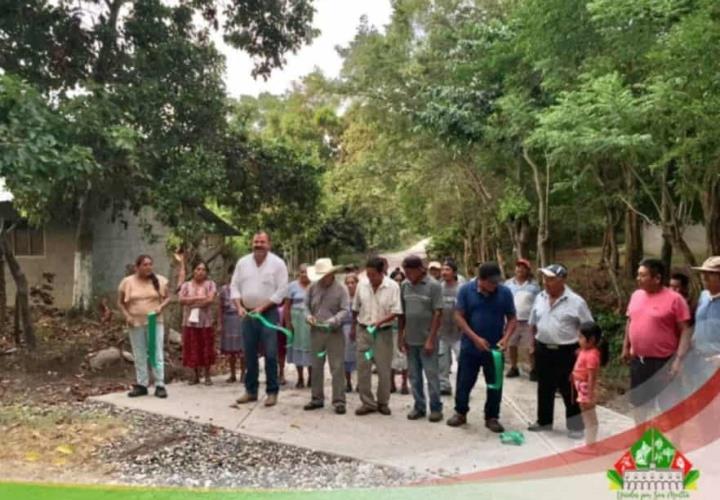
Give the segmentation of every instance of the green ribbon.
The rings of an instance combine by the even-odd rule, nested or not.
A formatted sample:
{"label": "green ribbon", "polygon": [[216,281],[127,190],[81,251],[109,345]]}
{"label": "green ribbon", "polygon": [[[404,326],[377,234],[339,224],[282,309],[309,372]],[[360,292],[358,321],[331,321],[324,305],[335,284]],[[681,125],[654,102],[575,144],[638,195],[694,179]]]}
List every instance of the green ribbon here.
{"label": "green ribbon", "polygon": [[525,439],[524,435],[520,432],[516,431],[507,431],[509,432],[504,432],[500,434],[500,439],[503,444],[510,444],[519,446],[525,443]]}
{"label": "green ribbon", "polygon": [[261,314],[257,312],[250,312],[247,316],[258,321],[267,328],[283,333],[287,338],[287,345],[292,345],[294,336],[293,332],[279,325],[277,325],[271,322]]}
{"label": "green ribbon", "polygon": [[491,352],[493,359],[494,366],[495,370],[495,382],[487,386],[489,389],[498,390],[502,389],[503,382],[503,378],[504,362],[503,355],[501,351],[494,348]]}
{"label": "green ribbon", "polygon": [[148,341],[147,352],[148,360],[152,367],[159,370],[159,364],[157,358],[157,315],[154,311],[148,314]]}
{"label": "green ribbon", "polygon": [[[373,344],[375,343],[377,336],[377,329],[376,327],[371,325],[366,328],[366,331],[372,336],[373,340]],[[373,359],[374,355],[374,350],[372,346],[364,353],[364,356],[367,361],[371,361]]]}

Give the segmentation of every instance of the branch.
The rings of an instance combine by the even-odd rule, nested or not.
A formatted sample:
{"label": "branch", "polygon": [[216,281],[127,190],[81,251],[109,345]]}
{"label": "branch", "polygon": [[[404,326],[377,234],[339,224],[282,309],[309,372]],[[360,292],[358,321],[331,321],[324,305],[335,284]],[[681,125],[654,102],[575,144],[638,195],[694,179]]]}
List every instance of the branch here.
{"label": "branch", "polygon": [[619,194],[618,196],[620,200],[626,204],[628,208],[641,217],[650,225],[651,225],[655,224],[653,222],[648,216],[641,212],[637,209],[627,200],[625,198],[623,195]]}

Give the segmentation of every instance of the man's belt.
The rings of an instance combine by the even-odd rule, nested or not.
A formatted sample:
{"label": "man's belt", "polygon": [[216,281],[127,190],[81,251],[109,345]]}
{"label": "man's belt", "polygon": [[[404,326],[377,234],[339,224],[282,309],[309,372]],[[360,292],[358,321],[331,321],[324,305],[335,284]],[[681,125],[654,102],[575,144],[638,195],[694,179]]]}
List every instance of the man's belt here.
{"label": "man's belt", "polygon": [[[385,325],[377,328],[378,331],[382,331],[387,330],[392,328],[392,325]],[[372,325],[367,325],[362,323],[358,323],[360,326],[366,329],[370,327]]]}
{"label": "man's belt", "polygon": [[561,344],[547,343],[539,341],[538,340],[538,344],[549,350],[571,349],[575,349],[579,346],[578,345],[577,343],[565,344]]}

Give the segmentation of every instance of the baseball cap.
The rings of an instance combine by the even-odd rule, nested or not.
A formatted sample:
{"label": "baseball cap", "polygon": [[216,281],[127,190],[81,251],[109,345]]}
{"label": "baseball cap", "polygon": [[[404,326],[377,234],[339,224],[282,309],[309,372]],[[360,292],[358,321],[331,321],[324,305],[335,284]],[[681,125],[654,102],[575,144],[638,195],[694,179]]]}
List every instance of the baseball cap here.
{"label": "baseball cap", "polygon": [[516,261],[516,266],[519,265],[525,266],[528,270],[532,269],[531,265],[528,259],[521,258]]}
{"label": "baseball cap", "polygon": [[428,269],[438,269],[438,270],[442,268],[442,264],[440,262],[436,261],[431,261],[428,265]]}
{"label": "baseball cap", "polygon": [[478,279],[489,281],[497,284],[501,282],[502,274],[499,266],[494,262],[488,262],[480,265],[478,271]]}
{"label": "baseball cap", "polygon": [[701,267],[692,267],[693,270],[704,272],[713,272],[720,273],[720,256],[712,256],[706,259]]}
{"label": "baseball cap", "polygon": [[552,277],[558,277],[563,278],[567,277],[568,272],[566,267],[561,264],[552,264],[543,268],[540,268],[540,272],[542,272],[545,276]]}

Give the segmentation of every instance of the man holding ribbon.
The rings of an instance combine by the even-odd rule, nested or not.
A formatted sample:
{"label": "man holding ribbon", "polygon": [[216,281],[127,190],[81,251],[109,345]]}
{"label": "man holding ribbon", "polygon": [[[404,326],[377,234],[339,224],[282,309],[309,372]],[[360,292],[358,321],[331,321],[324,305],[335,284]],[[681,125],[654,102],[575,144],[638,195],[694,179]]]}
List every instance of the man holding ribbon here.
{"label": "man holding ribbon", "polygon": [[337,269],[329,258],[321,258],[316,261],[315,265],[308,268],[308,276],[312,282],[305,295],[305,305],[307,312],[307,322],[311,328],[312,373],[311,375],[312,399],[303,409],[314,410],[324,407],[324,372],[325,358],[327,358],[332,378],[332,403],[336,414],[346,414],[344,369],[345,349],[345,338],[341,328],[344,320],[348,314],[349,296],[344,286],[336,281],[335,276]]}
{"label": "man holding ribbon", "polygon": [[470,394],[477,380],[480,368],[482,368],[487,386],[486,399],[484,410],[485,426],[494,433],[504,432],[504,428],[499,421],[499,414],[502,395],[502,355],[497,349],[503,349],[516,328],[516,314],[512,292],[505,286],[501,284],[501,270],[495,262],[489,262],[481,265],[478,270],[478,277],[463,285],[459,290],[455,311],[455,320],[463,335],[458,363],[457,385],[455,400],[455,415],[447,421],[448,426],[457,427],[466,423],[466,416],[469,411],[469,400]]}
{"label": "man holding ribbon", "polygon": [[271,238],[266,232],[260,232],[254,235],[252,244],[253,252],[243,257],[237,262],[230,286],[232,299],[236,305],[239,315],[242,319],[242,328],[247,370],[245,382],[246,393],[236,401],[240,405],[258,400],[258,348],[261,341],[264,348],[267,398],[264,406],[274,406],[277,402],[277,395],[279,390],[277,358],[278,350],[277,335],[273,326],[279,322],[277,307],[285,298],[288,282],[288,272],[285,262],[271,251]]}
{"label": "man holding ribbon", "polygon": [[[353,312],[354,320],[351,331],[351,339],[356,339],[358,352],[358,389],[362,404],[356,411],[356,415],[365,415],[378,411],[384,415],[391,415],[389,404],[391,380],[391,369],[393,354],[393,344],[392,323],[402,311],[400,299],[400,289],[398,284],[384,274],[385,264],[382,258],[372,257],[366,264],[367,280],[360,280],[353,302]],[[377,368],[378,376],[377,401],[373,395],[371,384],[371,372],[373,360]]]}

